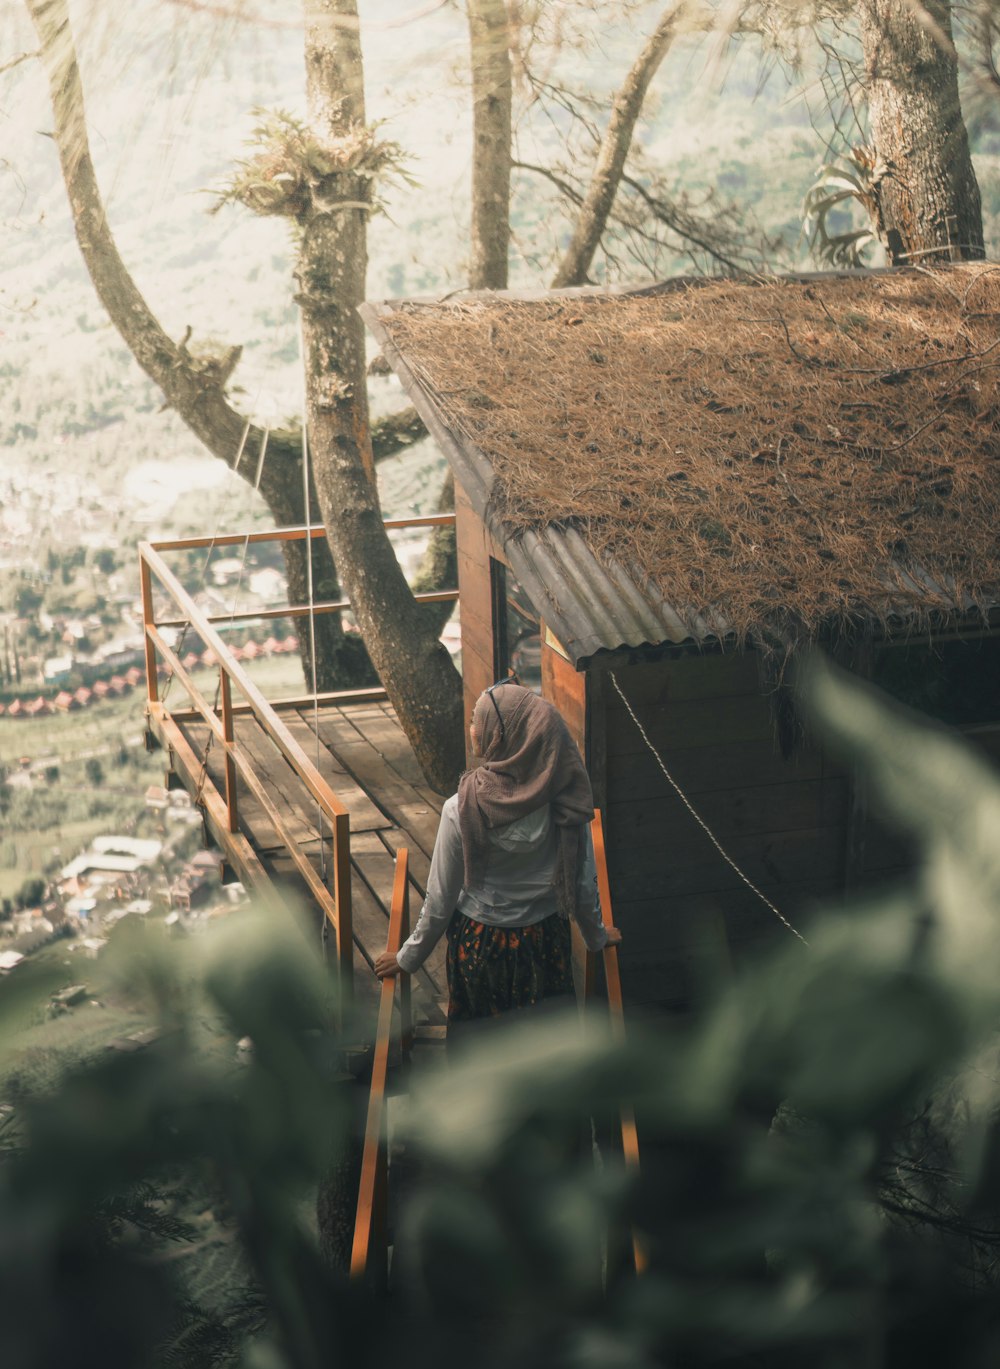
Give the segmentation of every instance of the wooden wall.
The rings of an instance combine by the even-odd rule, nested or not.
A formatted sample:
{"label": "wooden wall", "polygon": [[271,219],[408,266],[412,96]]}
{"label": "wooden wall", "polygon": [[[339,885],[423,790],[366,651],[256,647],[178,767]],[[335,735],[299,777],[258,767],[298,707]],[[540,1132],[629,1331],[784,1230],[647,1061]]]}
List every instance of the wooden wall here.
{"label": "wooden wall", "polygon": [[[819,898],[840,891],[843,882],[848,794],[846,777],[816,747],[802,747],[790,761],[781,757],[753,655],[704,655],[618,668],[616,677],[668,768],[733,859],[794,924]],[[768,939],[791,936],[730,868],[667,783],[608,679],[597,680],[594,685],[602,690],[604,728],[604,805],[616,918],[623,930],[622,975],[630,1003],[682,1008],[705,978],[729,972],[733,963]]]}
{"label": "wooden wall", "polygon": [[[703,655],[617,669],[617,679],[672,774],[728,853],[768,898],[796,925],[820,902],[841,899],[848,879],[852,894],[898,880],[913,868],[914,851],[909,841],[863,804],[857,810],[846,771],[814,744],[802,745],[788,761],[780,753],[753,654]],[[588,672],[590,769],[605,817],[616,918],[623,931],[622,976],[629,1004],[684,1007],[707,978],[725,973],[760,946],[791,935],[732,871],[665,780],[606,674]],[[969,729],[968,741],[995,763],[1000,763],[1000,728]]]}
{"label": "wooden wall", "polygon": [[[456,512],[464,697],[467,716],[471,716],[473,706],[480,693],[497,679],[501,672],[495,649],[493,629],[493,587],[491,582],[490,559],[507,564],[460,488],[456,484]],[[586,679],[547,641],[543,623],[542,638],[542,666],[543,694],[557,706],[566,720],[582,754],[586,754]]]}
{"label": "wooden wall", "polygon": [[[704,654],[616,668],[617,678],[672,774],[733,859],[794,924],[825,900],[898,878],[913,864],[910,845],[851,796],[848,776],[815,745],[803,745],[786,761],[780,752],[754,654]],[[755,948],[791,935],[730,868],[664,779],[603,668],[580,674],[547,641],[542,644],[543,692],[561,711],[586,758],[598,804],[604,813],[615,914],[624,936],[621,954],[624,990],[631,1006],[684,1007],[707,978],[727,973]],[[503,559],[461,490],[456,495],[464,689],[467,715],[481,691],[498,677],[493,637],[490,558]],[[972,743],[1000,764],[1000,728],[974,730]]]}
{"label": "wooden wall", "polygon": [[568,659],[547,640],[543,627],[542,653],[541,662],[543,696],[555,705],[566,722],[583,756],[587,756],[587,709],[586,676],[576,671]]}

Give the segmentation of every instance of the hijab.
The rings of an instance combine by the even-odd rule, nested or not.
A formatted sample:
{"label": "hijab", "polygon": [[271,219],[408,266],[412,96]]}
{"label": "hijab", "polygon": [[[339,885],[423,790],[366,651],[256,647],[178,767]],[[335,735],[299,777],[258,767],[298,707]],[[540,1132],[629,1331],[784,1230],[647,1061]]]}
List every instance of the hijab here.
{"label": "hijab", "polygon": [[557,830],[559,848],[555,877],[558,911],[566,917],[575,910],[578,873],[583,854],[582,827],[593,818],[593,797],[590,782],[577,746],[556,707],[529,690],[511,681],[479,696],[473,714],[473,724],[482,749],[483,763],[463,775],[458,786],[458,808],[464,860],[464,883],[467,888],[481,887],[490,853],[489,831],[509,825],[548,804]]}

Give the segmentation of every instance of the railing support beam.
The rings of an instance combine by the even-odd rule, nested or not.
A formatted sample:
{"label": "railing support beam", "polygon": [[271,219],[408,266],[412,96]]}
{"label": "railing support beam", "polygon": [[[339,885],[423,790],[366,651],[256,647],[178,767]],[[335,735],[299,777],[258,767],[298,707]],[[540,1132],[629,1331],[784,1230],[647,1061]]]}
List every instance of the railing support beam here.
{"label": "railing support beam", "polygon": [[[368,1279],[383,1287],[388,1277],[387,1213],[388,1171],[386,1124],[386,1092],[396,983],[407,981],[409,976],[402,974],[382,979],[362,1163],[350,1273],[352,1279]],[[404,847],[397,854],[386,951],[395,955],[404,939],[404,928],[408,926],[408,851]],[[410,1029],[408,1000],[404,1011],[401,992],[402,1031],[404,1038]]]}
{"label": "railing support beam", "polygon": [[234,727],[231,688],[227,673],[220,666],[221,701],[223,738],[225,749],[225,791],[228,831],[234,834],[238,829],[237,792],[237,772],[233,754],[234,746]]}
{"label": "railing support beam", "polygon": [[[617,946],[609,945],[600,953],[603,957],[611,1028],[613,1039],[618,1042],[625,1042],[624,1009]],[[602,918],[606,929],[615,928],[602,818],[601,813],[597,809],[591,826]],[[639,1145],[634,1109],[625,1104],[620,1113],[620,1136],[626,1169],[635,1179],[639,1176]],[[638,1234],[633,1229],[631,1242],[633,1260],[636,1273],[641,1273],[648,1267],[648,1258]],[[596,956],[590,955],[588,959],[596,962]]]}
{"label": "railing support beam", "polygon": [[147,698],[150,703],[155,703],[158,699],[157,663],[155,646],[150,635],[150,630],[154,624],[154,612],[150,566],[144,557],[140,556],[140,576],[144,634],[144,650],[147,686]]}

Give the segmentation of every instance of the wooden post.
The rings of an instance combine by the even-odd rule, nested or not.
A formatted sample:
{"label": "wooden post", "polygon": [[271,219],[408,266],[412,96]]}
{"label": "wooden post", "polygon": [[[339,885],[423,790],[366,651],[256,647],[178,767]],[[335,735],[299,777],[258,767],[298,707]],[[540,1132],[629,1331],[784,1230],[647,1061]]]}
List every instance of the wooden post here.
{"label": "wooden post", "polygon": [[[603,952],[612,1034],[616,1041],[623,1042],[625,1038],[624,1010],[617,947],[609,944]],[[608,930],[614,927],[613,911],[601,813],[597,809],[592,824],[592,833],[603,923]],[[639,1174],[639,1148],[634,1109],[627,1105],[621,1108],[621,1141],[626,1168],[634,1177]],[[634,1267],[637,1274],[641,1273],[648,1267],[648,1257],[637,1234],[633,1229],[631,1242]]]}
{"label": "wooden post", "polygon": [[333,851],[333,893],[336,909],[336,956],[340,989],[341,1014],[345,1014],[353,999],[353,927],[351,885],[350,844],[350,818],[347,812],[332,815]]}
{"label": "wooden post", "polygon": [[[378,1286],[383,1286],[387,1277],[387,1189],[386,1089],[396,984],[407,979],[406,975],[384,978],[381,984],[378,1019],[372,1071],[350,1271],[351,1279],[370,1279]],[[404,847],[397,854],[386,950],[395,954],[403,941],[404,911],[407,902],[408,852]]]}
{"label": "wooden post", "polygon": [[151,702],[158,701],[158,689],[156,651],[148,630],[154,623],[152,588],[150,568],[144,556],[140,555],[140,574],[145,662],[147,683],[147,699]]}
{"label": "wooden post", "polygon": [[235,762],[233,758],[234,732],[233,715],[230,680],[225,670],[220,663],[220,676],[223,736],[225,745],[225,791],[227,815],[227,828],[230,833],[235,833],[238,829],[237,788],[237,774]]}
{"label": "wooden post", "polygon": [[[404,1061],[409,1061],[413,1042],[412,981],[410,975],[402,974],[399,981],[400,998],[401,1049]],[[410,931],[409,901],[410,893],[408,881],[403,887],[399,941],[399,946],[408,938]]]}

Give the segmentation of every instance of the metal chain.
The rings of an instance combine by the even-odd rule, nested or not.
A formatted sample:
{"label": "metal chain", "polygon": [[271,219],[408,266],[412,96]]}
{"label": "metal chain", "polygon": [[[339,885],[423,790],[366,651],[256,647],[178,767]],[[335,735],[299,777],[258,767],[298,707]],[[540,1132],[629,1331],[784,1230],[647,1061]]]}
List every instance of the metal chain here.
{"label": "metal chain", "polygon": [[737,865],[724,849],[714,834],[696,810],[671,774],[622,690],[614,672],[610,672],[610,678],[627,711],[635,724],[644,742],[667,780],[690,814],[709,838],[721,856],[740,879],[775,915],[784,926],[805,945],[809,944],[803,936]]}

